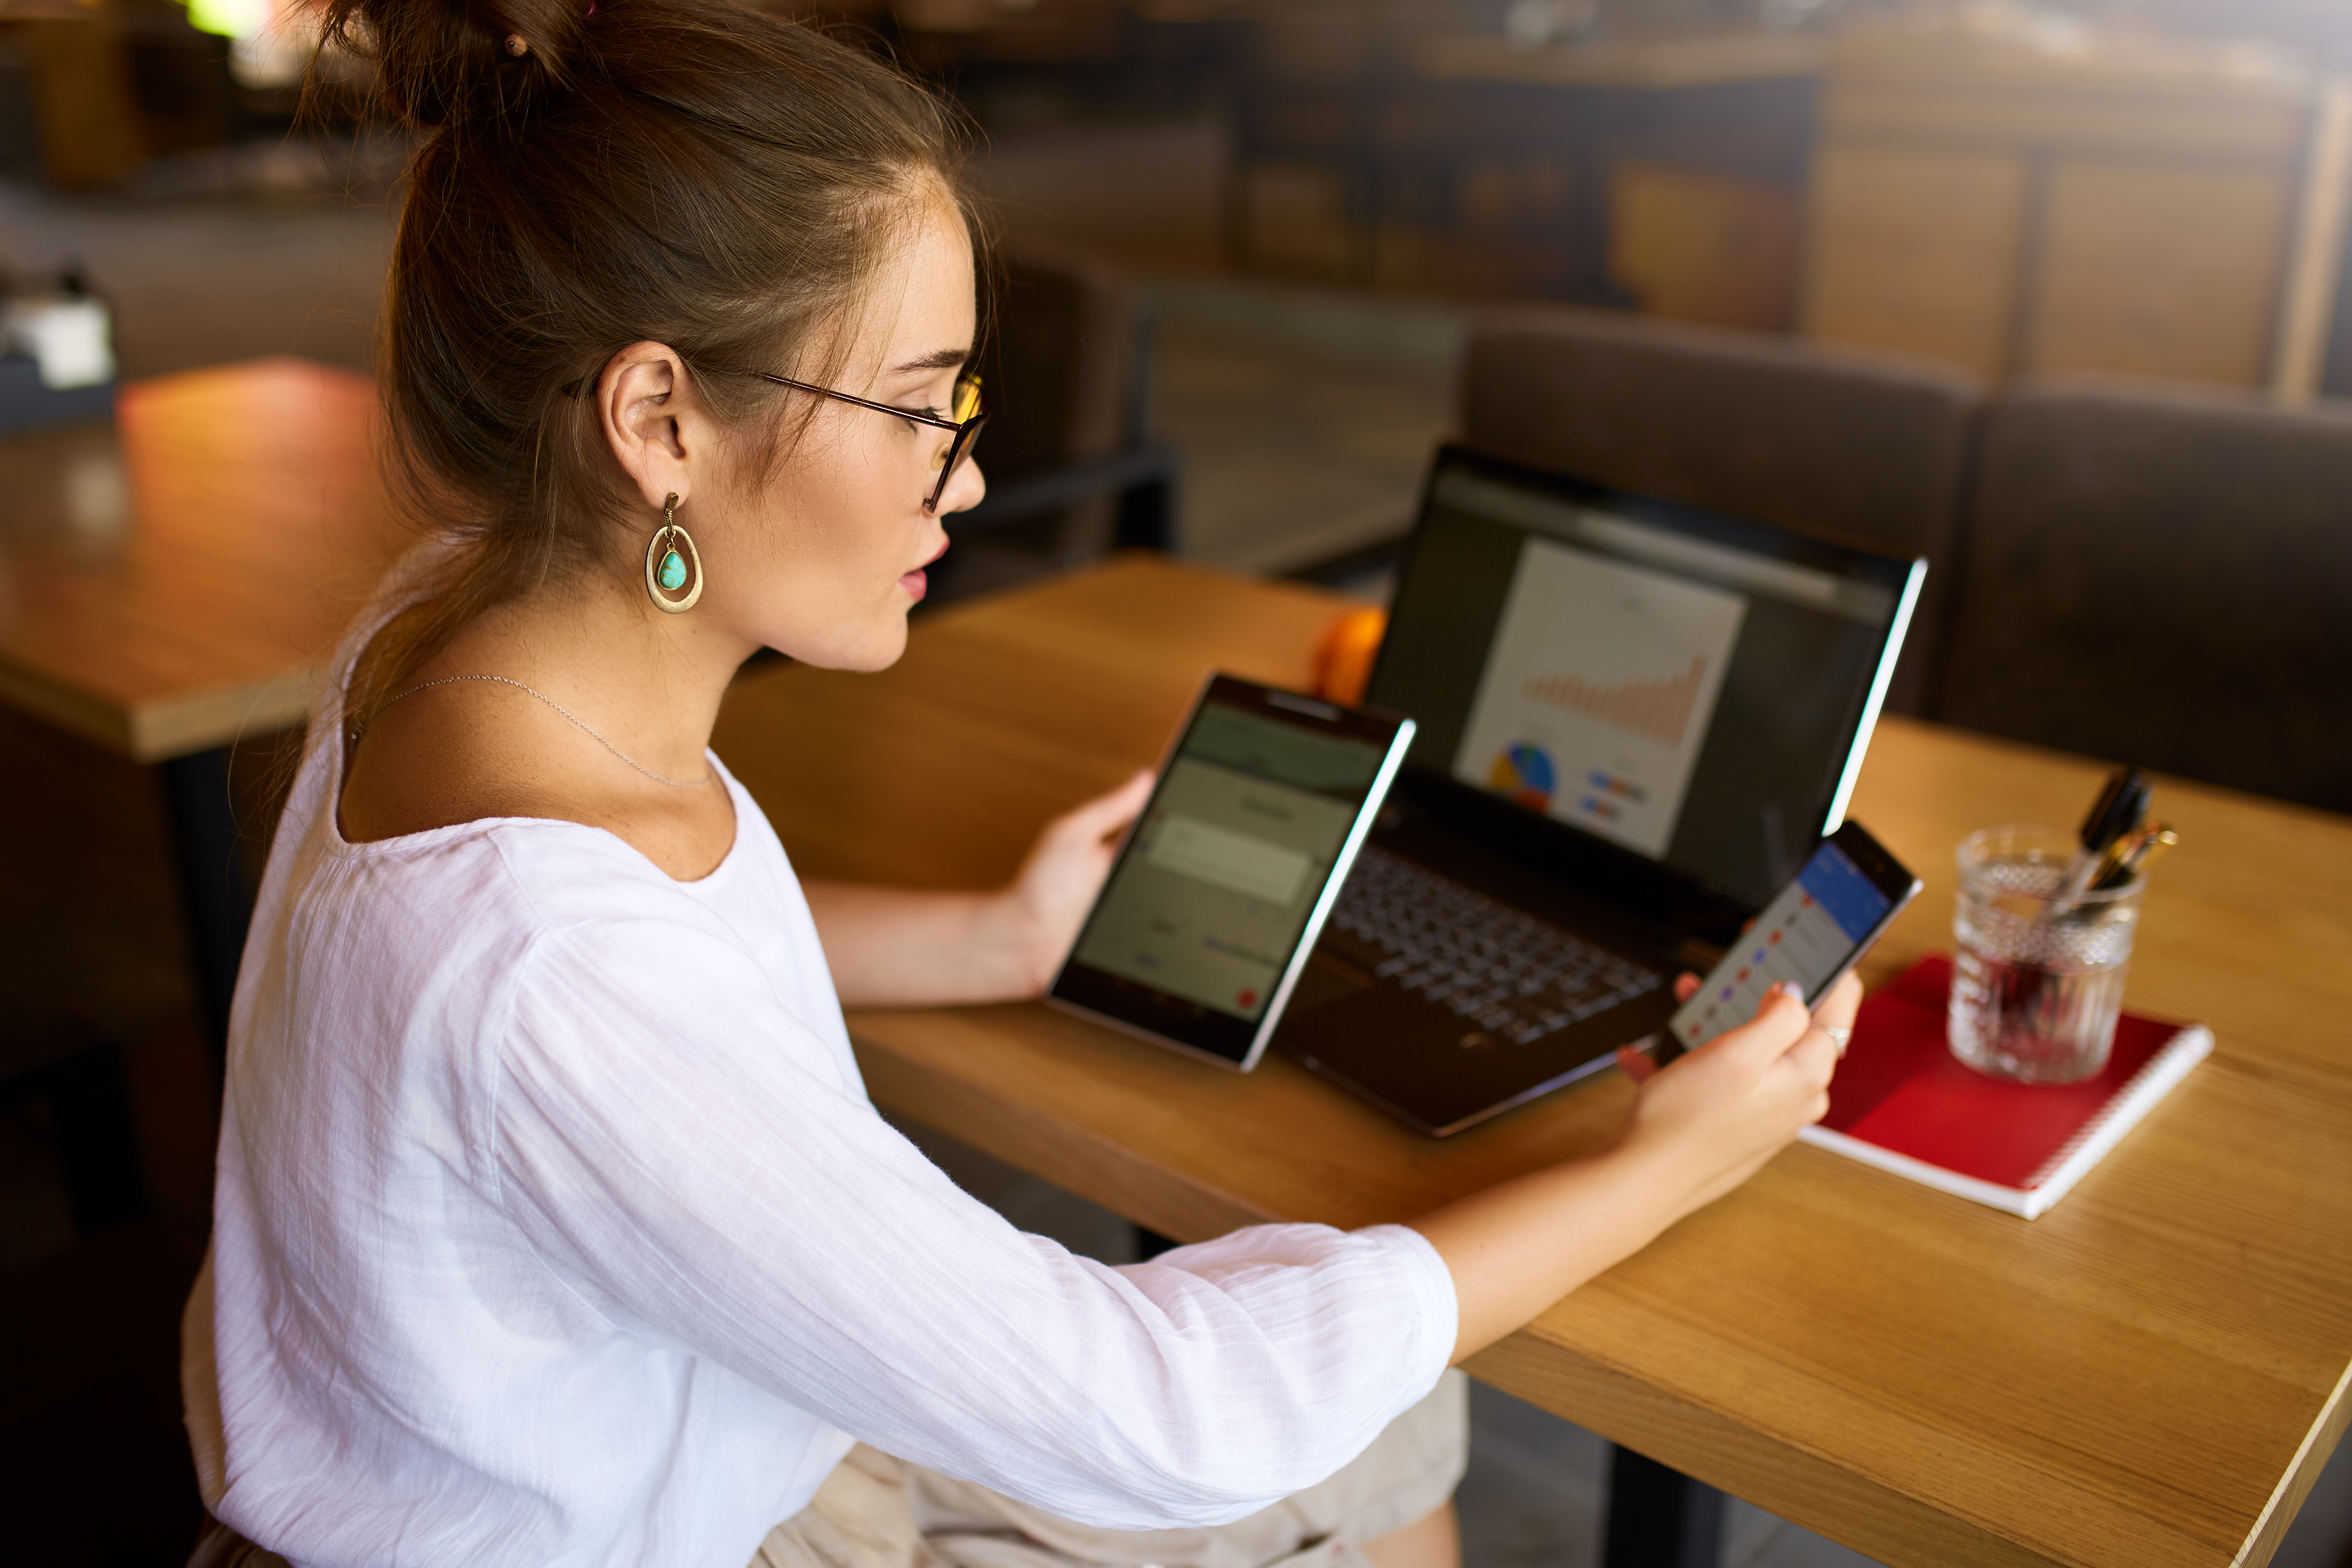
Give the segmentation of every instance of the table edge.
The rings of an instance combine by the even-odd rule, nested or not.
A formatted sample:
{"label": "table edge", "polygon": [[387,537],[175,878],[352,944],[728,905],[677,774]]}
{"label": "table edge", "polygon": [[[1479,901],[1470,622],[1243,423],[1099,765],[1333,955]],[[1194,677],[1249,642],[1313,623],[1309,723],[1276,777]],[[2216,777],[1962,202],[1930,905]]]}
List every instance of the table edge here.
{"label": "table edge", "polygon": [[231,744],[244,737],[276,733],[306,721],[323,675],[324,660],[315,660],[225,686],[130,703],[102,696],[21,660],[0,657],[0,702],[140,763],[153,763]]}
{"label": "table edge", "polygon": [[2290,1464],[2242,1544],[2231,1559],[2231,1568],[2260,1568],[2272,1559],[2352,1421],[2352,1363],[2347,1364]]}

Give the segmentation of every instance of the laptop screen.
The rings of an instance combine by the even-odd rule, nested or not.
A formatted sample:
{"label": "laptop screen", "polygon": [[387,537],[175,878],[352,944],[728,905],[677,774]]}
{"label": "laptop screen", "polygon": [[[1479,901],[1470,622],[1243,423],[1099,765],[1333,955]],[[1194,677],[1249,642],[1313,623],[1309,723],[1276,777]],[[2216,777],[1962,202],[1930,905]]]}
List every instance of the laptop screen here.
{"label": "laptop screen", "polygon": [[1765,903],[1841,816],[1926,565],[1809,539],[1785,531],[1603,489],[1449,450],[1441,455],[1397,593],[1369,700],[1421,721],[1409,762],[1687,874],[1753,907]]}

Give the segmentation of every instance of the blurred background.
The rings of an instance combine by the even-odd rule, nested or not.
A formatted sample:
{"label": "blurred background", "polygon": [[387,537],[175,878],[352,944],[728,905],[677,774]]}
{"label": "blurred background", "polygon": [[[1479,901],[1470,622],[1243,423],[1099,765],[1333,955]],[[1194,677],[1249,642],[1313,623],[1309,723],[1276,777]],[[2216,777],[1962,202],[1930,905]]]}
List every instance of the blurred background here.
{"label": "blurred background", "polygon": [[[1014,255],[1082,256],[1117,321],[1140,321],[1146,363],[1059,371],[1133,402],[1092,441],[1164,440],[1183,460],[1178,534],[1188,552],[1254,571],[1312,568],[1395,534],[1447,403],[1474,306],[1546,300],[1931,359],[1991,382],[2054,372],[2117,372],[2305,398],[2352,391],[2352,310],[2343,309],[2347,110],[2333,72],[2352,58],[2352,6],[2342,0],[778,0],[903,61],[956,95],[980,132],[974,170]],[[404,144],[362,113],[364,66],[339,56],[318,59],[328,112],[298,127],[294,100],[312,54],[282,0],[6,0],[0,7],[0,253],[21,280],[77,263],[113,304],[122,374],[135,376],[287,350],[364,368]],[[1031,369],[1029,408],[1070,401]],[[1043,451],[1010,450],[991,432],[997,465],[1045,461]]]}
{"label": "blurred background", "polygon": [[[936,600],[989,592],[1137,542],[1240,572],[1302,577],[1377,602],[1433,445],[1459,429],[1465,361],[1484,311],[1542,306],[1588,336],[1655,326],[1659,342],[1738,359],[1795,344],[1980,395],[2076,373],[2162,383],[2194,405],[2310,415],[2333,451],[2352,450],[2331,398],[2352,395],[2352,322],[2344,239],[2352,175],[2351,0],[846,0],[776,4],[895,58],[956,97],[977,132],[972,174],[999,228],[988,514],[959,522]],[[364,63],[315,53],[283,0],[0,0],[0,281],[16,300],[100,300],[113,358],[100,383],[285,353],[366,371],[408,142],[367,114]],[[11,711],[0,711],[10,791],[0,816],[0,1003],[76,996],[123,1046],[151,1211],[133,1224],[80,1236],[58,1180],[52,1107],[0,1097],[0,1419],[26,1457],[4,1468],[16,1517],[71,1521],[43,1551],[57,1562],[176,1563],[196,1522],[173,1376],[176,1311],[208,1225],[212,1121],[152,780],[136,766]],[[1476,1460],[1465,1496],[1472,1568],[1591,1562],[1605,1449],[1588,1434],[1482,1390]],[[1110,1215],[940,1141],[941,1162],[1017,1219],[1110,1258],[1135,1243]],[[1733,1514],[1725,1567],[1802,1568],[1862,1560],[1752,1510]],[[2276,1562],[2290,1568],[2345,1568],[2352,1496],[2340,1455]],[[306,73],[322,83],[320,113],[295,115]]]}

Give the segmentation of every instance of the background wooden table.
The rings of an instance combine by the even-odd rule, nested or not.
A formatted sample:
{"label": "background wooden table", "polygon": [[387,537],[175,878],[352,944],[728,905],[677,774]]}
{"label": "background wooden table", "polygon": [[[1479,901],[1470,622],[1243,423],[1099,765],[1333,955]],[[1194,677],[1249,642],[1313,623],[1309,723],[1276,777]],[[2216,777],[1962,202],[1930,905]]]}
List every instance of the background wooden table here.
{"label": "background wooden table", "polygon": [[62,426],[0,442],[0,700],[143,763],[159,762],[300,721],[315,683],[316,668],[400,542],[375,467],[376,395],[363,375],[283,357],[137,383],[121,389],[115,422]]}
{"label": "background wooden table", "polygon": [[[1803,1146],[1473,1363],[1481,1378],[1892,1564],[2208,1565],[2265,1562],[2346,1424],[2352,1325],[2352,822],[2169,781],[2157,797],[2185,838],[2149,895],[2128,1005],[2212,1022],[2217,1052],[2051,1215],[2025,1223]],[[1044,818],[1154,759],[1207,668],[1297,686],[1335,601],[1320,594],[1129,559],[1090,574],[926,618],[900,666],[873,678],[782,668],[747,675],[729,700],[716,744],[769,811],[803,874],[972,886],[1004,879]],[[1444,1142],[1424,1139],[1277,1058],[1239,1078],[1035,1005],[854,1015],[850,1026],[876,1099],[1166,1234],[1189,1240],[1262,1219],[1390,1222],[1598,1141],[1622,1114],[1629,1089],[1612,1074]],[[1929,883],[1868,966],[1874,980],[1948,941],[1952,846],[1968,829],[2006,820],[2074,821],[2097,785],[2100,765],[1891,719],[1882,723],[1853,809]]]}
{"label": "background wooden table", "polygon": [[251,907],[238,860],[238,825],[230,798],[226,748],[242,735],[264,736],[300,721],[334,641],[407,535],[396,523],[376,468],[377,396],[367,377],[297,359],[275,358],[137,383],[121,388],[115,421],[60,426],[0,441],[0,701],[158,769],[171,818],[204,1028],[218,1052]]}

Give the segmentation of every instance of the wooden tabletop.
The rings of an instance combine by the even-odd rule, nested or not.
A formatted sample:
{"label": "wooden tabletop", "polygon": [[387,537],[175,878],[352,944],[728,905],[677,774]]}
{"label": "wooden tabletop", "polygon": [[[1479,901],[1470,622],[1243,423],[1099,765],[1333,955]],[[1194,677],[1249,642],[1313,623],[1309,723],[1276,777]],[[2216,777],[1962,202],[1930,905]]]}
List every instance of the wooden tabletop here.
{"label": "wooden tabletop", "polygon": [[362,375],[291,358],[275,358],[131,384],[121,390],[115,421],[61,426],[0,441],[0,700],[147,763],[288,726],[302,718],[322,658],[403,540],[380,485],[373,446],[378,416],[373,384]]}
{"label": "wooden tabletop", "polygon": [[[2148,897],[2127,1003],[2137,1010],[2211,1021],[2217,1051],[2051,1214],[2029,1223],[1802,1146],[1473,1363],[1479,1377],[1891,1564],[2207,1567],[2266,1562],[2352,1409],[2352,821],[2166,780],[2158,800],[2184,837]],[[989,885],[1008,877],[1043,819],[1156,757],[1206,668],[1300,686],[1313,639],[1338,603],[1320,594],[1129,558],[1091,574],[922,619],[899,666],[867,678],[784,668],[748,675],[728,701],[717,745],[772,816],[803,873],[933,885]],[[877,1100],[1169,1235],[1192,1240],[1265,1219],[1390,1222],[1595,1142],[1622,1112],[1630,1090],[1613,1073],[1443,1142],[1421,1137],[1278,1058],[1239,1077],[1034,1005],[854,1015],[850,1026]],[[1973,827],[2006,821],[2073,822],[2096,787],[2099,764],[1892,719],[1881,723],[1853,810],[1928,883],[1869,966],[1875,980],[1948,940],[1953,844]]]}

